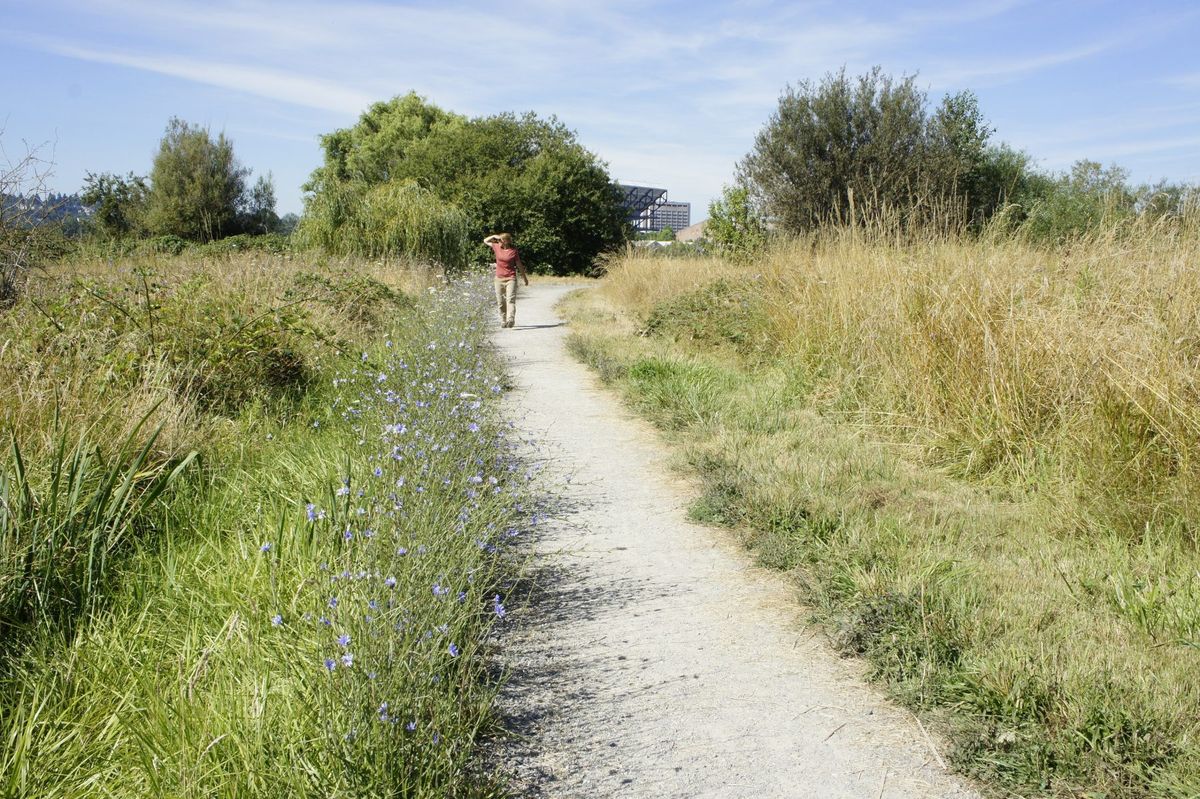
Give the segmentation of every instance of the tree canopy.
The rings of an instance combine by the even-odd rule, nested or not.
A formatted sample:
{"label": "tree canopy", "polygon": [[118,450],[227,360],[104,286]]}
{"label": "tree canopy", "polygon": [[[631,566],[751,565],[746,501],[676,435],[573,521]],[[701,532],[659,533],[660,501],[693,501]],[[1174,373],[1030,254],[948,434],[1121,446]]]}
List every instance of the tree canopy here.
{"label": "tree canopy", "polygon": [[[330,204],[330,196],[359,197],[382,185],[411,182],[467,214],[473,238],[500,231],[510,232],[533,270],[563,274],[588,270],[597,253],[622,241],[627,231],[619,194],[603,163],[577,141],[575,134],[556,120],[508,113],[472,119],[441,109],[414,93],[371,105],[354,126],[322,137],[325,160],[308,181],[306,215],[325,215],[326,225],[352,224],[353,203]],[[339,220],[329,217],[331,210],[343,215]]]}
{"label": "tree canopy", "polygon": [[848,220],[885,212],[899,212],[906,218],[931,214],[949,205],[966,206],[968,220],[976,207],[997,202],[984,168],[990,134],[973,93],[964,92],[946,97],[933,114],[929,114],[927,96],[915,86],[915,75],[894,79],[877,68],[854,79],[847,76],[844,69],[815,84],[807,81],[786,89],[777,109],[757,137],[750,153],[739,163],[738,178],[764,212],[785,230],[804,230],[831,220]]}
{"label": "tree canopy", "polygon": [[245,181],[249,173],[235,158],[231,141],[222,133],[214,140],[206,128],[192,125],[178,118],[171,118],[152,166],[150,177],[151,188],[146,211],[146,226],[153,234],[172,235],[196,241],[209,241],[235,232],[240,204],[246,189]]}
{"label": "tree canopy", "polygon": [[247,182],[253,170],[243,167],[234,155],[232,142],[222,132],[214,139],[208,129],[171,117],[154,159],[147,189],[145,179],[130,174],[126,179],[111,175],[88,175],[84,194],[98,204],[101,216],[96,225],[100,232],[115,238],[138,233],[176,237],[193,241],[205,242],[241,233],[261,234],[275,232],[279,225],[273,181],[270,175],[262,176],[252,185]]}

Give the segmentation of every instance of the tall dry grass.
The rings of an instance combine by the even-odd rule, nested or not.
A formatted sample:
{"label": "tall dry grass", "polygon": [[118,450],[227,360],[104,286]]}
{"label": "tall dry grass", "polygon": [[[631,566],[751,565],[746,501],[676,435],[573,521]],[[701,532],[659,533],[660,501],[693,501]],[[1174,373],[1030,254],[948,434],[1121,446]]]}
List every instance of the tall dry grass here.
{"label": "tall dry grass", "polygon": [[1200,495],[1200,237],[1160,229],[1082,239],[1064,250],[1049,250],[1011,239],[990,241],[937,236],[917,241],[844,230],[777,246],[757,261],[739,265],[718,259],[658,260],[631,255],[610,265],[605,290],[616,302],[668,327],[696,327],[693,321],[672,320],[682,295],[695,300],[685,313],[738,322],[742,347],[788,365],[797,390],[806,391],[823,412],[922,445],[934,459],[966,475],[1014,478],[1062,494],[1065,523],[1077,526],[1116,525],[1132,533],[1165,526],[1194,539]]}
{"label": "tall dry grass", "polygon": [[789,572],[836,645],[867,660],[869,673],[948,736],[947,761],[993,786],[995,795],[1140,799],[1200,796],[1200,554],[1196,545],[1197,447],[1198,238],[1167,229],[1131,226],[1060,249],[1041,249],[1028,242],[835,230],[778,246],[750,264],[628,256],[611,262],[601,289],[574,296],[564,307],[572,323],[571,349],[671,436],[703,487],[691,511],[698,520],[732,526],[763,565]]}

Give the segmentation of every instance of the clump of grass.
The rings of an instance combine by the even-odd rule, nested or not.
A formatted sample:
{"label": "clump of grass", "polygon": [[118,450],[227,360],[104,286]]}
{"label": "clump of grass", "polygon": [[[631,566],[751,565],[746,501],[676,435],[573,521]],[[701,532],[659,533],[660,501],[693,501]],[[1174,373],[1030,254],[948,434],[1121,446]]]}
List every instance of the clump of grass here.
{"label": "clump of grass", "polygon": [[70,446],[62,433],[49,462],[49,472],[44,491],[31,476],[18,443],[13,438],[4,471],[0,473],[0,622],[0,663],[9,657],[34,634],[69,630],[77,618],[93,609],[107,589],[113,560],[132,544],[128,539],[146,525],[155,502],[196,456],[193,451],[175,462],[150,463],[150,455],[159,431],[154,430],[140,448],[134,449],[132,445],[145,416],[107,461],[85,438]]}
{"label": "clump of grass", "polygon": [[[860,232],[833,232],[784,246],[754,264],[660,262],[635,256],[610,266],[605,286],[568,302],[574,351],[671,436],[706,488],[692,510],[697,519],[736,527],[763,564],[793,574],[837,645],[868,660],[871,673],[948,735],[956,767],[985,779],[1000,793],[1053,796],[1166,797],[1200,794],[1200,729],[1192,709],[1200,704],[1197,592],[1195,437],[1187,434],[1196,419],[1194,341],[1200,287],[1185,265],[1196,259],[1198,241],[1183,235],[1132,235],[1077,242],[1068,252],[1041,250],[1015,241],[869,239]],[[708,302],[717,279],[738,285],[764,312],[749,314],[737,303]]]}

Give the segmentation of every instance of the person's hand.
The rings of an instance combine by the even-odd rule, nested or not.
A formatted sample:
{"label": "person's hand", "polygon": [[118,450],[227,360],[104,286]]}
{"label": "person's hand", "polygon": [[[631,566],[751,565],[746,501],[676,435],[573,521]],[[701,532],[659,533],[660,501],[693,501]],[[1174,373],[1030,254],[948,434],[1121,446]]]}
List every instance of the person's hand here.
{"label": "person's hand", "polygon": [[525,277],[524,280],[524,284],[525,286],[529,286],[529,281],[528,277]]}

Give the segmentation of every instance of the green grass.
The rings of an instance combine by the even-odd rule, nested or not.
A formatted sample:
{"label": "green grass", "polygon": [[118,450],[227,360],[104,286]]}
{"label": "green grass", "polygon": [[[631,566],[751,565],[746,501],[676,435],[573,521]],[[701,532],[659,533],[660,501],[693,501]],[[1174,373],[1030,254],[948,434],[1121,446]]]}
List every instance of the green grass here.
{"label": "green grass", "polygon": [[573,328],[569,346],[677,446],[681,466],[699,477],[704,489],[690,510],[696,520],[733,527],[763,565],[789,573],[838,648],[867,660],[869,674],[948,738],[953,767],[978,778],[996,796],[1200,797],[1200,575],[1200,557],[1187,540],[1165,529],[1131,540],[1124,529],[1064,535],[1056,497],[995,478],[971,479],[934,467],[908,437],[881,437],[879,429],[850,424],[822,388],[821,377],[783,357],[764,358],[742,333],[753,305],[719,303],[693,308],[700,294],[661,302],[650,313],[630,314],[603,290],[574,295],[564,306]]}
{"label": "green grass", "polygon": [[[499,410],[501,377],[483,343],[485,291],[456,287],[318,309],[301,315],[315,330],[295,340],[309,378],[302,393],[215,407],[183,394],[201,437],[173,429],[167,438],[131,429],[125,447],[65,447],[60,468],[6,468],[0,527],[29,550],[50,530],[76,530],[31,561],[6,542],[0,588],[48,572],[60,585],[58,605],[72,607],[72,625],[41,623],[41,608],[5,616],[22,635],[0,663],[0,797],[494,796],[503,793],[502,779],[480,769],[476,743],[494,731],[491,704],[497,678],[486,671],[486,640],[514,568],[502,544],[526,524],[530,502],[525,473],[513,459]],[[29,409],[10,408],[21,452],[46,446]],[[89,584],[87,540],[115,543],[102,580]],[[65,418],[105,427],[106,404],[70,407]],[[280,263],[269,275],[277,303],[301,269]],[[179,441],[200,451],[198,460],[181,460]],[[44,591],[9,591],[24,602]],[[52,365],[64,375],[77,369],[67,362]],[[236,373],[248,385],[265,375]],[[104,468],[78,468],[91,457]],[[99,524],[87,515],[103,507]]]}

